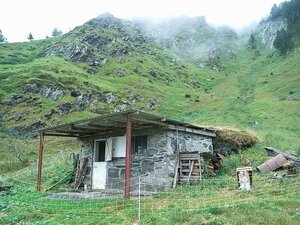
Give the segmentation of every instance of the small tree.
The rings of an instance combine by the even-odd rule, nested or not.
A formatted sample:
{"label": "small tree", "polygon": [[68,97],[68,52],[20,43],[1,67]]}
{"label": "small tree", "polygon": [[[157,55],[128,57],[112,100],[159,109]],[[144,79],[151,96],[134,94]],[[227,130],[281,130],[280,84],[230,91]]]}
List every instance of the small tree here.
{"label": "small tree", "polygon": [[275,3],[272,8],[270,14],[273,18],[275,18],[281,15],[279,15],[280,13],[280,11],[276,3]]}
{"label": "small tree", "polygon": [[293,44],[291,36],[286,30],[282,29],[279,31],[278,31],[275,39],[273,44],[276,49],[278,49],[281,55],[286,55],[286,54],[289,50],[293,49]]}
{"label": "small tree", "polygon": [[5,43],[7,40],[5,36],[3,34],[1,28],[0,31],[0,43]]}
{"label": "small tree", "polygon": [[252,33],[248,41],[248,47],[253,50],[255,50],[258,46],[257,47],[257,42],[253,34]]}
{"label": "small tree", "polygon": [[32,33],[30,32],[27,38],[30,42],[31,41],[34,39]]}
{"label": "small tree", "polygon": [[58,28],[54,28],[52,32],[52,36],[55,37],[60,36],[62,33],[62,31],[57,29]]}

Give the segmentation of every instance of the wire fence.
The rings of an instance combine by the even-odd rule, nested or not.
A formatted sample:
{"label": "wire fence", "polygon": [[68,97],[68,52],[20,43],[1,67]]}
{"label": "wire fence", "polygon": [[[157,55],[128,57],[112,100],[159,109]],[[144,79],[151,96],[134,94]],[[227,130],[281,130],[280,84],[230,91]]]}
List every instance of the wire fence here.
{"label": "wire fence", "polygon": [[[257,173],[253,173],[253,184],[250,191],[243,191],[238,188],[236,176],[227,176],[227,175],[204,179],[196,184],[178,185],[175,189],[171,188],[170,180],[168,179],[144,176],[138,176],[131,186],[132,194],[129,200],[124,197],[124,189],[113,189],[109,188],[104,191],[66,191],[58,193],[52,193],[45,192],[39,193],[32,191],[32,182],[21,178],[26,177],[35,176],[31,170],[24,169],[8,179],[2,180],[3,183],[8,185],[12,182],[23,185],[25,192],[31,190],[30,194],[12,196],[9,203],[17,208],[23,204],[25,208],[38,212],[44,216],[49,215],[58,217],[62,215],[69,215],[69,221],[76,220],[80,221],[83,217],[88,217],[92,223],[101,224],[97,222],[100,218],[103,224],[116,223],[123,224],[142,223],[146,220],[157,217],[161,218],[189,214],[196,214],[208,210],[221,208],[226,209],[243,204],[249,204],[255,202],[256,204],[289,199],[300,201],[300,185],[299,170],[294,177],[284,177],[280,179],[274,179],[273,174],[261,175]],[[112,185],[115,187],[124,187],[124,183],[120,182]],[[51,165],[46,168],[51,170]],[[19,210],[23,210],[22,206]]]}

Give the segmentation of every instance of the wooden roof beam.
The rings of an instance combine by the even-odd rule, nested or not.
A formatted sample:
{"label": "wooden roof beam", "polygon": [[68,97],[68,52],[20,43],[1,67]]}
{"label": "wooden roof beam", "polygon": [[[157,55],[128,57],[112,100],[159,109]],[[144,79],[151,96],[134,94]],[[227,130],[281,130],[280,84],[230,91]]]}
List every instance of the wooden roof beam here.
{"label": "wooden roof beam", "polygon": [[50,136],[65,137],[73,137],[77,138],[80,136],[78,135],[72,135],[68,134],[54,133],[44,133],[45,136]]}
{"label": "wooden roof beam", "polygon": [[133,121],[138,121],[150,124],[154,124],[162,126],[166,126],[168,125],[165,121],[161,120],[155,120],[151,119],[153,120],[149,119],[150,120],[146,119],[145,119],[137,117],[133,117]]}
{"label": "wooden roof beam", "polygon": [[93,134],[94,132],[78,130],[64,129],[58,129],[53,131],[54,133],[58,133],[73,134]]}

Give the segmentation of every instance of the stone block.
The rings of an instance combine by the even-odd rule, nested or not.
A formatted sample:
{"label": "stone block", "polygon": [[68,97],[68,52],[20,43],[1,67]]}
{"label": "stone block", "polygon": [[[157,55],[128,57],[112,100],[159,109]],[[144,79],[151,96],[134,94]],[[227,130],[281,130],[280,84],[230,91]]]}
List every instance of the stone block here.
{"label": "stone block", "polygon": [[106,186],[107,189],[122,189],[120,190],[124,189],[124,179],[114,178],[109,178]]}
{"label": "stone block", "polygon": [[142,173],[150,172],[154,170],[154,162],[155,161],[151,160],[146,159],[148,160],[143,160],[142,165]]}
{"label": "stone block", "polygon": [[140,173],[138,169],[134,168],[133,167],[130,171],[131,178],[132,177],[138,177]]}
{"label": "stone block", "polygon": [[147,155],[150,155],[148,156],[153,155],[154,155],[158,153],[159,150],[155,148],[151,148],[147,149]]}
{"label": "stone block", "polygon": [[153,156],[154,163],[155,162],[162,161],[165,155],[163,154],[157,154]]}
{"label": "stone block", "polygon": [[108,177],[115,178],[119,178],[120,176],[120,169],[115,167],[110,167],[112,168],[108,168]]}
{"label": "stone block", "polygon": [[159,140],[155,145],[155,147],[159,149],[163,149],[167,147],[167,142],[168,144],[167,139],[161,139],[163,140]]}
{"label": "stone block", "polygon": [[120,178],[125,179],[125,168],[124,168],[120,170]]}

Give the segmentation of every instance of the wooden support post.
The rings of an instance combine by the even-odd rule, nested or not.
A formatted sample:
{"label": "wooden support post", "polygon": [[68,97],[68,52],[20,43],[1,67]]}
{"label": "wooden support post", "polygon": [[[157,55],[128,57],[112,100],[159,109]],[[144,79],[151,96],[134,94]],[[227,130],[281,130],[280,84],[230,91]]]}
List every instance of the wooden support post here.
{"label": "wooden support post", "polygon": [[173,188],[176,188],[177,183],[178,179],[178,170],[180,161],[179,156],[179,154],[177,154],[177,158],[175,163],[176,163],[174,174],[175,174],[174,177],[173,184]]}
{"label": "wooden support post", "polygon": [[131,115],[127,115],[126,132],[126,153],[125,170],[125,197],[128,198],[130,197],[130,173],[131,155]]}
{"label": "wooden support post", "polygon": [[37,191],[40,192],[41,188],[41,183],[42,167],[43,152],[44,148],[44,134],[42,133],[40,133],[40,139],[39,156],[38,167],[37,184]]}
{"label": "wooden support post", "polygon": [[198,159],[199,163],[199,181],[203,180],[202,179],[202,169],[201,156],[199,152],[199,161]]}

